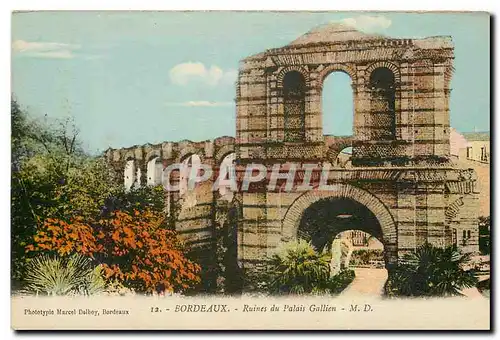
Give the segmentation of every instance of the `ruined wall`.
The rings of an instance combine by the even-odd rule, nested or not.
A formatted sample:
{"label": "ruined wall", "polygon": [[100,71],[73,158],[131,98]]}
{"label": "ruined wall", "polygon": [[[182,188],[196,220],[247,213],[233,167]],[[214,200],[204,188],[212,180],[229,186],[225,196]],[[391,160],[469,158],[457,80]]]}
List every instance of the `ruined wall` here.
{"label": "ruined wall", "polygon": [[[477,206],[478,186],[475,172],[471,169],[462,169],[450,161],[449,95],[453,56],[453,45],[450,37],[415,39],[395,39],[365,34],[340,25],[330,25],[310,32],[284,47],[268,50],[241,61],[236,89],[236,138],[224,137],[198,143],[187,141],[140,146],[118,150],[108,150],[106,156],[124,175],[125,185],[154,183],[161,169],[171,164],[192,160],[191,155],[197,155],[199,162],[217,167],[228,154],[235,152],[237,174],[240,181],[248,163],[263,163],[270,173],[274,164],[298,164],[335,165],[339,152],[346,147],[354,147],[351,161],[328,170],[328,182],[336,189],[327,193],[316,188],[305,192],[280,190],[268,191],[265,183],[254,186],[250,191],[231,194],[229,199],[209,189],[217,173],[193,192],[168,194],[167,204],[175,202],[183,206],[178,216],[178,231],[207,269],[211,271],[215,261],[217,215],[227,207],[223,200],[231,201],[239,212],[235,218],[238,266],[245,270],[263,268],[277,246],[297,237],[297,228],[303,213],[312,204],[323,198],[334,197],[346,198],[360,203],[373,213],[381,227],[387,265],[394,265],[402,255],[427,242],[440,246],[454,244],[467,251],[478,251]],[[321,99],[324,79],[333,71],[343,71],[351,77],[354,102],[353,137],[323,136]],[[153,160],[163,166],[146,165]]]}
{"label": "ruined wall", "polygon": [[[149,144],[120,149],[108,149],[104,155],[119,173],[124,175],[124,186],[162,185],[162,177],[155,172],[163,172],[163,169],[170,165],[185,162],[192,158],[197,158],[200,162],[214,167],[214,179],[217,174],[216,169],[227,155],[234,152],[234,137],[221,137],[214,140],[199,142],[184,141],[178,142],[166,142],[154,145]],[[216,224],[215,219],[216,212],[215,208],[218,193],[212,191],[213,178],[197,185],[194,191],[166,193],[166,208],[176,216],[176,227],[180,236],[190,251],[190,256],[200,263],[204,271],[210,273],[206,276],[205,289],[209,291],[214,289],[214,278],[211,274],[215,265],[215,250],[214,237]],[[181,179],[182,175],[177,171],[173,171],[171,179],[172,185],[176,185]],[[157,166],[148,166],[152,162],[156,162]]]}

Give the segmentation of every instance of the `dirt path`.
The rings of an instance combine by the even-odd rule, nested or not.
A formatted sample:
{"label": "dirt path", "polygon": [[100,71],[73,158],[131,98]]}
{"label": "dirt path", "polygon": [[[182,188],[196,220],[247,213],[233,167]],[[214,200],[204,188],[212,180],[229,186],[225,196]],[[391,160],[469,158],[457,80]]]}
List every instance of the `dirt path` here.
{"label": "dirt path", "polygon": [[355,268],[355,272],[356,276],[352,283],[341,293],[341,296],[354,296],[364,295],[374,297],[378,297],[382,296],[383,292],[383,288],[385,283],[387,279],[387,269],[367,268]]}

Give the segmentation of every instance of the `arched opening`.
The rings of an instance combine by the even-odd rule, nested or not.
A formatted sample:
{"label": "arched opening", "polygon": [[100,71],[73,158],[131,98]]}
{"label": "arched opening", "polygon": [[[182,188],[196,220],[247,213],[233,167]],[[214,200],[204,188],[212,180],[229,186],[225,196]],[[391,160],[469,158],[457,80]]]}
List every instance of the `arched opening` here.
{"label": "arched opening", "polygon": [[137,172],[134,159],[128,159],[126,163],[124,170],[124,186],[126,191],[130,190],[133,186],[136,181],[137,173]]}
{"label": "arched opening", "polygon": [[[191,154],[182,159],[181,162],[182,166],[180,170],[179,183],[179,195],[182,197],[189,193],[188,196],[196,200],[195,190],[189,190],[189,180],[192,178],[194,181],[194,176],[197,174],[201,167],[201,158],[196,154]],[[189,204],[187,201],[186,203],[188,206]]]}
{"label": "arched opening", "polygon": [[362,204],[350,198],[338,197],[333,197],[329,198],[323,198],[312,204],[303,212],[297,233],[298,237],[312,242],[313,246],[319,251],[323,251],[326,247],[330,247],[331,243],[339,233],[349,230],[358,230],[366,232],[380,240],[383,236],[381,226],[373,212]]}
{"label": "arched opening", "polygon": [[336,157],[336,158],[333,165],[336,167],[345,168],[350,168],[352,165],[352,147],[346,147],[340,151]]}
{"label": "arched opening", "polygon": [[323,135],[345,136],[349,136],[353,135],[354,101],[351,77],[346,73],[341,71],[337,71],[329,74],[323,82],[322,97],[323,131]]}
{"label": "arched opening", "polygon": [[305,97],[306,85],[304,76],[299,71],[290,71],[284,76],[283,81],[284,114],[284,139],[289,142],[302,141],[305,139]]}
{"label": "arched opening", "polygon": [[381,294],[388,275],[386,268],[387,262],[384,249],[382,228],[373,212],[362,204],[352,199],[332,197],[321,199],[312,204],[303,212],[297,232],[297,237],[310,242],[318,252],[330,252],[331,256],[330,268],[333,276],[344,269],[353,269],[358,279],[356,284],[348,287],[355,293],[365,293],[377,295]]}
{"label": "arched opening", "polygon": [[[228,179],[236,177],[235,172],[235,164],[234,164],[236,157],[236,153],[232,152],[224,157],[219,167],[219,175],[224,177],[220,179]],[[219,187],[218,191],[220,195],[220,198],[229,201],[233,200],[233,193],[229,184],[221,183]]]}
{"label": "arched opening", "polygon": [[362,230],[348,230],[339,233],[335,238],[343,241],[348,250],[347,254],[342,260],[342,266],[353,268],[384,268],[384,258],[383,253],[384,247],[381,241],[374,236]]}
{"label": "arched opening", "polygon": [[161,157],[153,157],[147,164],[147,185],[150,186],[154,186],[161,185],[162,182],[163,164],[160,158]]}
{"label": "arched opening", "polygon": [[371,139],[376,140],[390,140],[395,139],[396,120],[395,119],[395,100],[396,94],[394,73],[389,69],[384,67],[374,69],[370,75],[370,102],[371,120],[370,125],[371,135]]}

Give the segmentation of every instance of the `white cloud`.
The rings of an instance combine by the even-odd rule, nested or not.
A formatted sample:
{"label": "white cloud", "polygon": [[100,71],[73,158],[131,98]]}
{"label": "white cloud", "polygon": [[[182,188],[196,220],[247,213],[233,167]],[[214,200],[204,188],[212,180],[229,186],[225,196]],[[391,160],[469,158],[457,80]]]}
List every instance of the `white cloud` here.
{"label": "white cloud", "polygon": [[170,70],[170,78],[173,84],[186,85],[192,81],[200,81],[208,85],[213,86],[223,83],[231,83],[235,81],[237,76],[237,70],[231,70],[223,71],[219,66],[215,65],[210,66],[210,68],[206,67],[202,62],[188,62],[186,63],[182,63],[175,66]]}
{"label": "white cloud", "polygon": [[53,42],[30,42],[22,40],[15,40],[12,44],[12,48],[14,52],[27,55],[27,56],[45,58],[66,59],[70,59],[75,57],[73,51],[80,49],[82,46],[74,44],[69,44]]}
{"label": "white cloud", "polygon": [[392,21],[384,16],[374,16],[363,15],[353,18],[345,18],[340,21],[345,24],[356,28],[362,31],[369,32],[374,32],[383,31],[392,25]]}
{"label": "white cloud", "polygon": [[236,81],[238,76],[238,71],[236,70],[229,70],[224,73],[223,82],[233,85]]}
{"label": "white cloud", "polygon": [[69,50],[73,50],[81,48],[80,45],[51,42],[29,42],[22,40],[17,40],[13,42],[12,46],[15,51],[22,52],[26,52],[33,51],[37,52],[42,51],[50,51],[66,49]]}
{"label": "white cloud", "polygon": [[57,59],[71,59],[75,57],[75,55],[71,52],[73,51],[65,50],[60,50],[56,51],[40,52],[35,52],[29,53],[29,56],[34,57],[44,58]]}
{"label": "white cloud", "polygon": [[225,107],[234,105],[234,103],[232,102],[223,102],[203,101],[188,101],[186,102],[167,102],[166,105],[169,106],[193,107]]}

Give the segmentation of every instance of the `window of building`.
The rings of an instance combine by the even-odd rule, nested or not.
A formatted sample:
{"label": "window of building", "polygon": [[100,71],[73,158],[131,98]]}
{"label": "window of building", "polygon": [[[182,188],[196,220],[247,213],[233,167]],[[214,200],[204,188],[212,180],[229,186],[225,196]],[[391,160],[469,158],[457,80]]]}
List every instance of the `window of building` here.
{"label": "window of building", "polygon": [[486,148],[484,145],[482,148],[481,146],[481,161],[487,161],[487,157]]}
{"label": "window of building", "polygon": [[371,111],[369,124],[371,132],[371,138],[377,140],[391,140],[395,138],[396,121],[395,120],[395,78],[393,73],[390,69],[383,67],[375,69],[370,76],[370,88],[371,94],[370,107]]}
{"label": "window of building", "polygon": [[351,76],[346,73],[340,71],[336,71],[329,74],[323,81],[322,96],[323,135],[344,136],[348,136],[353,134],[354,102]]}
{"label": "window of building", "polygon": [[467,147],[467,157],[468,159],[472,159],[472,153],[473,155],[472,151],[472,147]]}
{"label": "window of building", "polygon": [[283,83],[284,109],[284,133],[285,141],[293,142],[296,141],[303,141],[305,138],[305,96],[306,86],[304,76],[299,72],[295,71],[291,71],[284,76]]}

